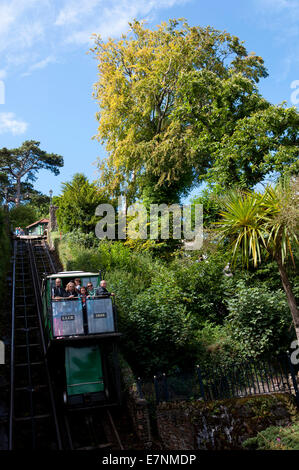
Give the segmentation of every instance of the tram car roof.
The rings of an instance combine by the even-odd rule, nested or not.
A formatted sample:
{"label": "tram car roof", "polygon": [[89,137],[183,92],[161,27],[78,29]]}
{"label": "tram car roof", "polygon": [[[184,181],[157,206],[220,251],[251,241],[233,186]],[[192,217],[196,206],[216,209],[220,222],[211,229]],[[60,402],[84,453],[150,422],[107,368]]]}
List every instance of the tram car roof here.
{"label": "tram car roof", "polygon": [[47,276],[47,279],[56,279],[57,277],[64,278],[77,276],[75,277],[82,277],[99,276],[99,272],[93,273],[95,272],[76,271],[64,271],[56,273]]}

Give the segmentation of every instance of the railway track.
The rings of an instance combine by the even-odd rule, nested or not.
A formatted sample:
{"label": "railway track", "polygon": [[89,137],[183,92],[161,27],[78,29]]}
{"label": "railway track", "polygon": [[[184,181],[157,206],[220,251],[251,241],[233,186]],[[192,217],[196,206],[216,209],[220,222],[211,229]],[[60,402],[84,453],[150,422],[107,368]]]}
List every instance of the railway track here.
{"label": "railway track", "polygon": [[11,383],[9,425],[9,450],[22,448],[31,449],[41,448],[62,449],[60,430],[58,424],[56,408],[52,384],[50,379],[49,370],[45,353],[45,347],[41,321],[40,300],[38,294],[38,288],[37,273],[35,269],[35,262],[31,244],[28,240],[14,240],[13,269],[12,323],[11,352]]}
{"label": "railway track", "polygon": [[10,395],[9,426],[9,449],[36,449],[40,448],[55,449],[82,449],[87,450],[104,448],[109,449],[123,449],[122,443],[109,410],[81,410],[69,412],[63,407],[52,383],[46,352],[46,346],[43,330],[41,288],[42,275],[56,272],[56,266],[43,239],[28,239],[14,240],[12,295],[12,323],[11,346],[10,379],[11,384]]}

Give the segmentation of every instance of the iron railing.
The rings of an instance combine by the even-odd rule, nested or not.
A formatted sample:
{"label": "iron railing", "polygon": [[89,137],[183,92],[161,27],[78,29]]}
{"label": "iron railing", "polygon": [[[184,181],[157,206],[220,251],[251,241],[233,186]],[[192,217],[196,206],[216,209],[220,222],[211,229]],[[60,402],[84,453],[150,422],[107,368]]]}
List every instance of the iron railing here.
{"label": "iron railing", "polygon": [[299,407],[299,395],[297,379],[298,367],[292,364],[289,353],[272,360],[247,361],[240,364],[224,368],[209,366],[204,367],[196,366],[195,370],[187,373],[179,372],[175,374],[168,374],[164,373],[155,375],[152,380],[143,380],[138,377],[137,384],[137,389],[140,397],[145,398],[150,401],[158,403],[170,401],[202,400],[209,401],[238,397],[243,397],[256,395],[288,392],[295,395]]}

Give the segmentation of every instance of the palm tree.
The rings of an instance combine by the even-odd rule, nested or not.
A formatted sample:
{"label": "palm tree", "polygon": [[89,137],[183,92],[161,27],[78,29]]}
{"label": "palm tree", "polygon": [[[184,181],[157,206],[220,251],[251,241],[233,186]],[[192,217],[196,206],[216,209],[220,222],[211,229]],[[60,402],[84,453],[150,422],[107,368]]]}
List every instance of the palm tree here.
{"label": "palm tree", "polygon": [[290,257],[294,265],[293,248],[294,244],[298,244],[297,236],[299,223],[299,202],[298,180],[280,182],[275,187],[267,186],[264,193],[232,191],[223,201],[224,208],[220,213],[221,217],[217,229],[220,233],[222,239],[231,243],[233,261],[236,262],[237,256],[241,252],[242,263],[248,267],[251,260],[256,267],[261,262],[263,255],[270,256],[276,260],[282,284],[292,316],[297,338],[299,342],[299,313],[295,298],[287,275],[286,264]]}

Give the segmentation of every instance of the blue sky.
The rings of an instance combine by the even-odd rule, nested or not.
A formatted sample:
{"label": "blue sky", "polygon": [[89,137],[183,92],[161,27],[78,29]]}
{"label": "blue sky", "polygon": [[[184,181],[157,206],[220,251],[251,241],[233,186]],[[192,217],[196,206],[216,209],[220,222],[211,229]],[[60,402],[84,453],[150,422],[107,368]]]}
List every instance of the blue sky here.
{"label": "blue sky", "polygon": [[61,182],[70,180],[74,172],[83,172],[92,180],[97,178],[95,161],[105,156],[105,149],[92,138],[97,128],[95,117],[97,106],[92,97],[92,86],[97,76],[96,61],[87,52],[92,44],[90,37],[92,33],[99,33],[105,40],[108,36],[117,37],[128,29],[127,23],[134,18],[145,19],[152,28],[164,19],[185,17],[191,25],[210,25],[218,29],[225,30],[245,41],[247,49],[263,57],[270,75],[260,83],[260,90],[267,99],[276,104],[285,100],[291,106],[292,83],[298,81],[294,86],[299,88],[299,0],[208,0],[48,0],[0,0],[0,79],[5,88],[5,99],[3,104],[0,91],[0,147],[18,147],[24,140],[33,139],[41,142],[41,148],[64,156],[65,166],[57,177],[48,172],[40,172],[35,188],[45,193],[52,189],[56,195],[60,192]]}

